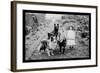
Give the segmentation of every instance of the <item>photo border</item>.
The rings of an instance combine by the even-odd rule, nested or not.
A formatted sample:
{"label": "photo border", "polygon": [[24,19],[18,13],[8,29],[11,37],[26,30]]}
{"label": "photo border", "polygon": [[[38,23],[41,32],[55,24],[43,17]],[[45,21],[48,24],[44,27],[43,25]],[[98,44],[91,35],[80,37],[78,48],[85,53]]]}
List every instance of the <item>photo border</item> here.
{"label": "photo border", "polygon": [[54,14],[63,14],[76,15],[84,15],[82,16],[87,15],[89,16],[89,37],[91,37],[91,13],[86,13],[72,12],[66,12],[60,11],[62,12],[56,11],[49,11],[35,10],[23,10],[23,61],[24,63],[28,62],[26,63],[31,62],[38,62],[51,61],[57,61],[70,60],[82,60],[91,59],[91,38],[89,38],[89,57],[80,58],[82,57],[78,58],[67,58],[69,59],[66,58],[62,59],[64,58],[60,59],[52,59],[38,60],[25,60],[25,24],[24,26],[25,22],[25,13],[41,13]]}

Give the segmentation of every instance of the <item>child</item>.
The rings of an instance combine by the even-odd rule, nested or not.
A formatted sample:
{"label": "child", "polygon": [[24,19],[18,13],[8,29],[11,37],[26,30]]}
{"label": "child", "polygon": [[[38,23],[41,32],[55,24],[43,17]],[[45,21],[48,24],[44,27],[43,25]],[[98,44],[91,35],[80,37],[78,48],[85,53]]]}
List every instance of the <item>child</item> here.
{"label": "child", "polygon": [[59,49],[60,49],[60,53],[64,54],[66,46],[66,37],[64,28],[62,28],[59,30],[60,36],[60,37],[58,41]]}
{"label": "child", "polygon": [[75,41],[76,33],[74,29],[73,28],[75,27],[70,26],[68,31],[67,32],[67,46],[68,44],[69,48],[72,48],[70,49],[74,48],[75,44],[76,45]]}

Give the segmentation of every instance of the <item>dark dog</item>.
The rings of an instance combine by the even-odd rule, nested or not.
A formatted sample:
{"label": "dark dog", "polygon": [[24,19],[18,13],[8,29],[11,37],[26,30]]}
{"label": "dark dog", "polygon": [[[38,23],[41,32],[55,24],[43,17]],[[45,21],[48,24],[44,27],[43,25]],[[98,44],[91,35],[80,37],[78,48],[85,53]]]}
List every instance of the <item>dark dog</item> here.
{"label": "dark dog", "polygon": [[66,39],[61,40],[63,41],[57,41],[60,51],[60,53],[64,54],[66,45]]}
{"label": "dark dog", "polygon": [[40,53],[43,49],[43,51],[46,51],[47,45],[48,47],[48,43],[45,39],[44,41],[41,41],[41,45],[42,44],[40,48]]}

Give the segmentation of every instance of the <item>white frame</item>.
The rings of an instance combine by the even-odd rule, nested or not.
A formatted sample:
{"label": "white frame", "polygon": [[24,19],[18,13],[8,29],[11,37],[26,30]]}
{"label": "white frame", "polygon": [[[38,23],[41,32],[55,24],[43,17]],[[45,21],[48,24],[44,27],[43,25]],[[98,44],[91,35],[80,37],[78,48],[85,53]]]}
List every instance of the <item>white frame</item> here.
{"label": "white frame", "polygon": [[[15,10],[12,8],[13,9],[12,11],[14,15],[14,13],[16,14],[15,17],[14,16],[16,22],[11,22],[14,23],[13,26],[16,25],[15,29],[16,28],[18,28],[14,31],[18,32],[16,34],[16,41],[17,41],[15,45],[17,46],[16,51],[14,49],[15,48],[11,48],[13,49],[13,52],[15,51],[17,53],[15,53],[11,53],[15,55],[16,59],[15,60],[12,56],[12,64],[15,64],[15,67],[10,66],[12,67],[12,71],[16,71],[33,70],[51,69],[62,68],[69,68],[80,67],[97,66],[97,35],[96,37],[97,33],[97,6],[89,6],[75,5],[71,5],[57,4],[41,3],[23,2],[13,1],[12,3],[12,7],[14,7],[15,7]],[[39,62],[23,63],[22,58],[23,58],[22,53],[23,49],[21,48],[23,47],[22,44],[23,46],[22,38],[23,40],[22,36],[23,32],[22,30],[23,24],[22,20],[23,22],[22,13],[23,9],[28,10],[42,10],[49,11],[53,11],[57,10],[55,11],[71,12],[78,12],[87,13],[91,13],[91,40],[92,38],[91,43],[91,59],[83,60],[78,60],[62,61],[55,61],[43,62]],[[12,27],[12,31],[13,29],[15,27]],[[14,19],[11,20],[14,21]],[[13,46],[13,43],[12,44]]]}

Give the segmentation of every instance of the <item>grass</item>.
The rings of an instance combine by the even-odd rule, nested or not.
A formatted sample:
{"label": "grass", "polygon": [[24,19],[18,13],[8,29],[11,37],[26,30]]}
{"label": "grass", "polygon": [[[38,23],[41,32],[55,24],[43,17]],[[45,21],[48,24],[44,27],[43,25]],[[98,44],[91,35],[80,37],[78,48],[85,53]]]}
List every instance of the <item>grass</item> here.
{"label": "grass", "polygon": [[30,58],[30,60],[39,60],[52,59],[66,59],[79,58],[89,58],[89,50],[88,46],[79,45],[81,46],[76,46],[76,48],[70,49],[67,47],[64,54],[59,53],[59,49],[54,50],[53,54],[54,52],[54,55],[52,56],[48,56],[46,52],[44,52],[41,54],[39,54],[34,51]]}

